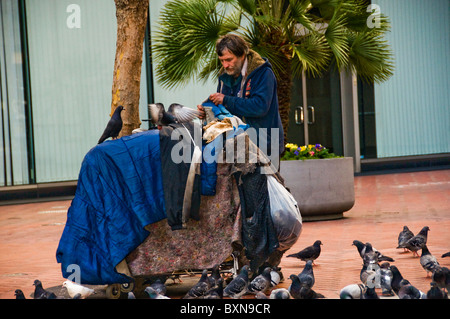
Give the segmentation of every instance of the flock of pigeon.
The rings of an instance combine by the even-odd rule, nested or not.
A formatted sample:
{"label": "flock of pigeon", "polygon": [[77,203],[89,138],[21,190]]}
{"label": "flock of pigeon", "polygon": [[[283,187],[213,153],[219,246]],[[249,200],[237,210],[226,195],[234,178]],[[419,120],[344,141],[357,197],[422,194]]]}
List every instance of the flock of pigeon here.
{"label": "flock of pigeon", "polygon": [[[67,280],[63,283],[63,287],[65,287],[71,299],[84,299],[95,293],[94,289],[89,288],[78,284],[69,280]],[[35,288],[33,296],[33,299],[65,299],[64,297],[58,296],[54,293],[48,290],[44,289],[41,280],[36,279],[33,284]],[[25,295],[21,289],[16,289],[15,292],[16,299],[26,299]]]}
{"label": "flock of pigeon", "polygon": [[[340,292],[340,299],[380,299],[374,288],[381,288],[383,296],[396,296],[400,299],[448,299],[448,292],[450,288],[450,270],[446,267],[440,266],[438,261],[430,252],[427,246],[428,231],[430,230],[428,226],[423,227],[416,236],[405,225],[398,236],[398,244],[397,249],[404,249],[405,252],[411,251],[415,257],[419,257],[420,264],[427,273],[427,278],[431,272],[430,288],[426,293],[421,291],[415,287],[406,279],[401,274],[397,266],[389,264],[395,260],[390,257],[385,256],[378,251],[369,243],[365,244],[357,240],[353,241],[363,261],[363,265],[360,274],[360,279],[362,283],[349,285],[343,288]],[[442,255],[442,258],[450,256],[450,251]],[[421,249],[421,256],[417,253]]]}
{"label": "flock of pigeon", "polygon": [[[426,293],[422,292],[411,284],[407,279],[403,278],[398,268],[390,263],[395,262],[393,258],[384,255],[376,249],[369,243],[364,243],[357,240],[352,241],[362,260],[363,265],[360,272],[361,283],[349,285],[341,289],[339,295],[341,299],[380,299],[375,288],[381,288],[383,296],[396,296],[400,299],[448,299],[447,294],[450,288],[450,270],[446,267],[441,267],[436,259],[429,251],[426,245],[429,227],[425,226],[416,236],[405,225],[398,237],[398,248],[413,252],[414,256],[419,256],[417,252],[421,249],[420,264],[427,273],[432,273],[431,277],[430,290]],[[320,256],[322,241],[316,240],[313,244],[296,253],[285,256],[296,258],[306,262],[302,271],[298,275],[292,274],[288,277],[292,282],[288,288],[269,289],[279,283],[273,278],[274,270],[268,267],[253,279],[249,279],[249,266],[244,266],[236,277],[223,288],[224,282],[221,277],[217,265],[212,271],[210,277],[205,269],[200,279],[187,293],[183,298],[190,299],[221,299],[225,297],[237,299],[252,293],[258,299],[311,299],[326,298],[325,296],[313,290],[315,279],[313,268],[315,260]],[[169,298],[160,293],[155,293],[152,289],[153,297],[149,294],[151,298]],[[450,256],[450,252],[442,255],[443,258]]]}
{"label": "flock of pigeon", "polygon": [[[394,262],[393,258],[384,255],[376,249],[369,243],[364,243],[358,240],[353,241],[362,260],[363,265],[360,272],[360,283],[351,284],[341,289],[339,295],[340,299],[380,299],[375,289],[380,287],[383,296],[396,296],[400,299],[448,299],[448,292],[450,288],[450,270],[446,267],[440,266],[438,261],[430,252],[426,245],[429,227],[425,226],[416,236],[405,225],[403,229],[399,234],[397,249],[404,249],[405,252],[410,251],[419,258],[421,266],[427,273],[427,278],[431,272],[430,290],[425,293],[416,288],[406,279],[402,276],[398,268],[390,263]],[[236,299],[242,298],[246,295],[254,295],[256,299],[310,299],[327,298],[312,289],[315,283],[315,278],[313,269],[314,261],[320,256],[322,241],[316,240],[313,245],[307,247],[297,253],[285,256],[296,258],[306,262],[302,271],[298,275],[292,274],[288,277],[292,282],[288,288],[273,289],[279,282],[279,276],[278,269],[266,268],[251,280],[249,276],[249,266],[243,266],[238,275],[233,278],[229,278],[229,283],[225,285],[225,279],[220,275],[219,265],[213,267],[210,276],[205,268],[197,283],[190,288],[183,298],[188,299],[222,299],[226,297]],[[85,299],[96,292],[92,289],[67,280],[63,284],[72,299]],[[164,283],[158,279],[144,289],[149,299],[170,299],[166,294],[167,289]],[[63,299],[50,292],[45,290],[39,280],[34,280],[35,290],[33,299]],[[16,299],[25,299],[23,292],[19,288],[15,292]],[[128,299],[136,299],[134,292],[128,292]],[[450,257],[450,252],[446,252],[441,258]],[[421,250],[421,257],[417,252]]]}

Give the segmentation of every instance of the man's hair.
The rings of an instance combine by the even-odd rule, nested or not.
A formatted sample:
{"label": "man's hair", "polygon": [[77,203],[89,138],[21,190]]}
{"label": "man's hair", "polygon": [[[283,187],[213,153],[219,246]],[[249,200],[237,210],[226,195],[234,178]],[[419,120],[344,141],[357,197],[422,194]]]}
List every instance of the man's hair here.
{"label": "man's hair", "polygon": [[217,41],[216,46],[216,52],[218,56],[222,56],[223,55],[223,51],[227,49],[228,50],[236,56],[238,57],[242,57],[242,56],[247,54],[249,50],[249,49],[248,45],[244,39],[237,35],[233,34],[228,34],[223,36]]}

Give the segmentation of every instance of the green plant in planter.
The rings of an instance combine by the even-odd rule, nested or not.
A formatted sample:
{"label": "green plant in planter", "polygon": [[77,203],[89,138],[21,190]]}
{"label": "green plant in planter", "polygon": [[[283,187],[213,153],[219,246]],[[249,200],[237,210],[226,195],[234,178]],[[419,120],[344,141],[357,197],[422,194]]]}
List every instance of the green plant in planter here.
{"label": "green plant in planter", "polygon": [[314,159],[337,158],[342,157],[329,152],[329,150],[320,144],[299,146],[293,143],[289,143],[285,145],[285,152],[280,160],[299,160]]}

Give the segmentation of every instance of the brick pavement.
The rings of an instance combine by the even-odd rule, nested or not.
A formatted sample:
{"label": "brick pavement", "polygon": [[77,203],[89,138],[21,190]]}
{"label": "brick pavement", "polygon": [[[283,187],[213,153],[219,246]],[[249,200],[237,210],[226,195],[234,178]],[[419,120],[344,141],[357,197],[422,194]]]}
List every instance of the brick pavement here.
{"label": "brick pavement", "polygon": [[[323,242],[322,253],[316,262],[314,269],[316,280],[314,289],[329,298],[339,298],[339,290],[347,284],[358,283],[361,261],[355,247],[351,245],[354,239],[372,243],[379,251],[395,259],[394,263],[403,275],[415,286],[425,292],[429,289],[430,280],[420,265],[419,258],[396,249],[398,233],[402,230],[403,225],[407,225],[415,234],[425,225],[430,227],[428,246],[432,254],[436,256],[442,266],[450,267],[450,258],[440,258],[443,253],[450,251],[450,170],[430,171],[364,176],[355,176],[355,206],[345,214],[343,219],[327,221],[305,222],[301,236],[290,252],[295,252],[319,239]],[[70,200],[38,203],[0,206],[0,299],[14,298],[14,289],[21,288],[28,298],[34,290],[33,281],[38,278],[42,281],[45,287],[60,286],[65,279],[61,276],[60,266],[56,261],[55,254],[63,229]],[[304,263],[296,259],[283,257],[281,265],[285,280],[279,287],[288,287],[291,282],[288,278],[291,273],[297,274],[303,269]]]}

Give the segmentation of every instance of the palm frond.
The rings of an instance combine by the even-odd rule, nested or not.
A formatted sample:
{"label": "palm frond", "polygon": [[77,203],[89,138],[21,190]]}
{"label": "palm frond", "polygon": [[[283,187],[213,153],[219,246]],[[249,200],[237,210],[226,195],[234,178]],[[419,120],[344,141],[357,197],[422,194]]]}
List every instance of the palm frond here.
{"label": "palm frond", "polygon": [[290,13],[292,17],[295,22],[300,24],[305,28],[312,31],[313,27],[312,22],[310,17],[308,17],[308,9],[310,6],[310,1],[306,1],[304,0],[300,1],[296,0],[289,0],[289,5]]}
{"label": "palm frond", "polygon": [[334,16],[330,21],[326,29],[325,33],[325,37],[335,57],[337,69],[340,70],[346,67],[348,63],[348,54],[349,48],[347,36],[348,32],[346,26],[346,18],[344,15],[340,15],[338,11],[336,11]]}
{"label": "palm frond", "polygon": [[350,40],[351,42],[350,52],[349,56],[351,65],[360,77],[370,83],[374,82],[379,83],[386,81],[393,75],[394,69],[394,57],[389,45],[382,34],[368,33],[360,33]]}
{"label": "palm frond", "polygon": [[303,70],[309,75],[314,77],[320,75],[327,67],[331,57],[331,51],[324,35],[317,32],[311,32],[302,39],[299,43],[295,43],[292,48],[293,53],[292,62],[292,70],[295,76],[300,76]]}
{"label": "palm frond", "polygon": [[263,32],[260,30],[262,26],[252,25],[251,27],[243,30],[242,35],[244,39],[248,42],[251,48],[262,56],[266,58],[270,61],[271,65],[276,77],[279,78],[280,74],[284,72],[281,71],[286,67],[285,59],[286,61],[286,56],[284,52],[285,48],[275,41],[270,41],[271,35],[275,38],[276,31],[273,29],[271,34],[267,29]]}
{"label": "palm frond", "polygon": [[159,27],[156,31],[152,41],[153,54],[156,65],[156,72],[157,80],[164,86],[169,88],[186,83],[196,76],[214,56],[215,52],[215,43],[220,36],[236,29],[238,25],[234,19],[237,15],[232,15],[233,18],[228,17],[222,12],[218,12],[217,2],[214,0],[194,0],[188,1],[176,0],[166,3],[161,12],[159,21]]}

